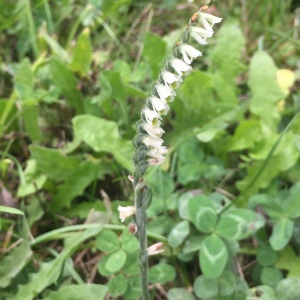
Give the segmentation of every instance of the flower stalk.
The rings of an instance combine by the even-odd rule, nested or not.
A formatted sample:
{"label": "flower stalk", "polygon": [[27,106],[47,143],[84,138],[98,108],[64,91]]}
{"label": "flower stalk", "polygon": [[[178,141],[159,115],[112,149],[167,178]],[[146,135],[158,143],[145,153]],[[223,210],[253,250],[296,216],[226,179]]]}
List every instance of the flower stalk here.
{"label": "flower stalk", "polygon": [[[169,103],[173,101],[176,95],[175,90],[180,86],[183,81],[182,77],[188,75],[192,70],[191,64],[193,60],[202,55],[200,51],[193,47],[188,43],[190,37],[201,45],[207,45],[207,38],[213,37],[213,25],[220,22],[221,19],[206,13],[212,1],[207,0],[205,6],[201,7],[199,11],[192,16],[187,27],[183,31],[180,41],[174,47],[171,54],[166,60],[164,66],[161,70],[157,81],[153,88],[151,95],[147,99],[141,113],[141,119],[137,125],[137,134],[133,140],[133,144],[136,150],[133,156],[134,168],[132,179],[135,195],[135,209],[129,207],[128,209],[120,207],[120,218],[124,221],[126,217],[135,214],[136,233],[140,246],[140,271],[142,292],[144,300],[150,299],[148,288],[148,255],[158,254],[163,251],[161,244],[156,244],[151,247],[147,248],[147,237],[146,233],[147,216],[146,211],[151,202],[151,189],[144,181],[143,177],[147,168],[150,166],[160,164],[164,162],[167,149],[163,144],[162,138],[164,131],[161,127],[162,116],[167,114],[169,110]],[[200,22],[201,27],[197,27]]]}

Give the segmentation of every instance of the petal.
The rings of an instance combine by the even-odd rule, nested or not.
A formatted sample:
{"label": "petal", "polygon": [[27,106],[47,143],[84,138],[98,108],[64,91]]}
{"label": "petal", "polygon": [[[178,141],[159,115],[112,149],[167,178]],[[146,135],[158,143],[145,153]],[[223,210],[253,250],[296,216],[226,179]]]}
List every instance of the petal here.
{"label": "petal", "polygon": [[158,84],[155,85],[155,88],[159,96],[159,98],[164,99],[167,101],[172,101],[174,98],[176,94],[175,93],[169,86],[158,83]]}
{"label": "petal", "polygon": [[118,209],[119,213],[119,215],[121,222],[124,222],[126,218],[130,216],[135,214],[136,212],[136,210],[134,206],[130,206],[124,207],[119,205],[117,209]]}
{"label": "petal", "polygon": [[145,123],[143,127],[147,133],[151,136],[156,137],[160,137],[164,134],[164,130],[160,127],[156,126],[153,126],[153,125],[149,123]]}
{"label": "petal", "polygon": [[207,43],[206,40],[201,37],[201,36],[194,32],[192,32],[190,33],[191,37],[193,37],[199,44],[204,45],[208,44]]}
{"label": "petal", "polygon": [[202,17],[203,18],[200,18],[199,22],[203,25],[206,30],[209,31],[213,32],[213,28],[212,27],[206,19]]}
{"label": "petal", "polygon": [[152,94],[149,98],[149,100],[151,103],[153,107],[153,111],[154,110],[161,115],[166,115],[169,109],[169,107],[165,99],[161,99],[153,95]]}
{"label": "petal", "polygon": [[192,69],[192,67],[188,64],[184,62],[184,61],[174,57],[170,59],[170,64],[175,71],[179,76],[186,75],[188,75]]}
{"label": "petal", "polygon": [[168,84],[171,89],[177,89],[183,81],[179,76],[172,73],[166,70],[163,70],[161,73],[162,79],[164,80],[165,84]]}
{"label": "petal", "polygon": [[213,37],[212,36],[214,32],[213,31],[209,31],[205,29],[198,27],[191,27],[191,31],[196,33],[202,37],[205,38]]}
{"label": "petal", "polygon": [[216,23],[220,23],[222,19],[222,18],[217,17],[207,13],[201,12],[200,13],[201,18],[203,18],[209,22],[213,23],[212,24],[212,25]]}
{"label": "petal", "polygon": [[148,135],[143,138],[143,143],[148,147],[158,148],[163,144],[163,140],[161,138],[157,137],[153,137]]}
{"label": "petal", "polygon": [[160,124],[159,118],[160,120],[161,118],[161,117],[158,113],[158,112],[147,107],[144,107],[143,111],[142,112],[144,116],[146,121],[149,123]]}

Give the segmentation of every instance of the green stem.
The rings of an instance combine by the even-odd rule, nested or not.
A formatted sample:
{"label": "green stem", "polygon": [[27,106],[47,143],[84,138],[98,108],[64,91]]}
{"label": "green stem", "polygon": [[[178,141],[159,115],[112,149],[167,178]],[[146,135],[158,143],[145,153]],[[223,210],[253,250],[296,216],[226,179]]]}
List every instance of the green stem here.
{"label": "green stem", "polygon": [[38,47],[36,32],[33,18],[32,13],[31,4],[29,0],[27,0],[26,3],[26,10],[28,25],[31,38],[31,40],[33,47],[33,51],[35,55],[35,57],[38,57],[39,55],[39,45]]}
{"label": "green stem", "polygon": [[[151,202],[151,194],[149,191],[150,189],[146,186],[141,186],[142,180],[138,182],[136,180],[134,184],[135,188],[135,203],[136,211],[135,220],[138,231],[137,232],[137,237],[139,242],[140,248],[140,258],[139,262],[140,276],[141,286],[142,290],[143,300],[150,300],[149,288],[148,271],[148,263],[147,240],[147,217],[146,210],[148,206],[147,200]],[[147,191],[149,193],[150,199],[146,195]]]}

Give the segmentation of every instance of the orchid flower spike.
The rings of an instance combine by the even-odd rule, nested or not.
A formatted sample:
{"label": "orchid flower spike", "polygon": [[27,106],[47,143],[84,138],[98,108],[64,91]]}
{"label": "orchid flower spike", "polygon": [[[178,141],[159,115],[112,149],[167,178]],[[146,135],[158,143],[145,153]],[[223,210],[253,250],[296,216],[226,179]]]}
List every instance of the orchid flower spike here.
{"label": "orchid flower spike", "polygon": [[[162,116],[167,114],[169,110],[169,103],[174,101],[176,95],[175,90],[179,88],[183,81],[183,76],[187,76],[192,70],[191,64],[195,58],[202,56],[202,52],[195,48],[188,43],[189,37],[191,37],[201,45],[206,45],[208,38],[212,37],[214,33],[213,28],[213,24],[221,22],[222,19],[214,16],[205,12],[201,9],[195,14],[194,14],[189,25],[183,33],[182,40],[174,46],[172,55],[168,57],[164,66],[160,72],[159,78],[155,85],[151,94],[147,99],[141,114],[141,121],[139,121],[137,128],[138,135],[133,142],[136,149],[134,157],[135,168],[141,168],[135,174],[143,175],[147,166],[161,164],[166,160],[164,156],[167,152],[167,148],[163,146],[163,138],[164,130],[161,128]],[[197,27],[198,22],[203,27]]]}

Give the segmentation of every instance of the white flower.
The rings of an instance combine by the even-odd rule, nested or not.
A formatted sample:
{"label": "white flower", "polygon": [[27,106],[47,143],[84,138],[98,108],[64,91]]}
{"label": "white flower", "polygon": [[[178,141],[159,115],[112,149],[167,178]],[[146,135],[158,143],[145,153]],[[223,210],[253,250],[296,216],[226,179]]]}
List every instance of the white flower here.
{"label": "white flower", "polygon": [[179,50],[183,56],[183,60],[188,64],[191,64],[192,61],[199,56],[202,56],[202,53],[198,50],[191,46],[187,44],[182,44],[179,46]]}
{"label": "white flower", "polygon": [[124,207],[119,205],[117,209],[118,209],[119,213],[119,217],[122,223],[125,219],[130,216],[135,214],[136,212],[136,210],[134,206],[130,206]]}
{"label": "white flower", "polygon": [[176,94],[175,93],[169,86],[161,84],[162,83],[157,83],[155,86],[155,88],[159,96],[159,98],[164,99],[168,102],[174,101],[173,100]]}
{"label": "white flower", "polygon": [[160,147],[152,148],[147,153],[149,157],[153,157],[152,158],[148,160],[149,165],[157,165],[162,163],[166,160],[165,159],[164,153],[165,155],[168,151],[167,147],[161,146]]}
{"label": "white flower", "polygon": [[159,121],[161,118],[160,114],[158,112],[147,107],[146,106],[143,110],[143,113],[145,118],[148,123],[159,126],[161,122]]}
{"label": "white flower", "polygon": [[143,143],[148,147],[159,148],[163,144],[163,140],[162,139],[158,137],[154,137],[147,135],[143,137]]}
{"label": "white flower", "polygon": [[151,123],[145,123],[143,126],[143,127],[148,134],[153,137],[160,137],[164,134],[164,130],[161,127],[152,125]]}
{"label": "white flower", "polygon": [[[207,30],[212,31],[212,28],[211,28],[214,24],[219,23],[221,22],[222,18],[216,17],[210,14],[203,12],[199,12],[200,14],[200,20],[199,20]],[[211,26],[210,29],[207,28],[205,24],[206,22],[206,25],[208,21],[209,22],[211,23]],[[208,25],[210,26],[209,24]]]}
{"label": "white flower", "polygon": [[163,70],[161,73],[163,81],[164,79],[165,84],[167,84],[170,88],[174,90],[175,89],[179,88],[179,87],[183,81],[182,78],[166,70]]}
{"label": "white flower", "polygon": [[185,76],[189,74],[191,72],[192,68],[192,67],[183,61],[177,58],[173,57],[170,60],[170,64],[175,71],[179,76],[185,75]]}
{"label": "white flower", "polygon": [[157,243],[147,248],[147,251],[149,256],[158,254],[163,252],[164,251],[163,248],[163,243],[159,242],[161,243]]}
{"label": "white flower", "polygon": [[205,29],[197,27],[191,27],[190,30],[191,30],[190,33],[191,37],[193,37],[198,43],[202,45],[206,45],[207,44],[206,39],[207,38],[212,36],[213,35],[213,31],[209,31]]}
{"label": "white flower", "polygon": [[153,111],[154,110],[161,115],[166,115],[168,113],[169,107],[167,103],[164,99],[161,99],[153,95],[152,94],[149,98],[149,100],[151,103],[153,107]]}

